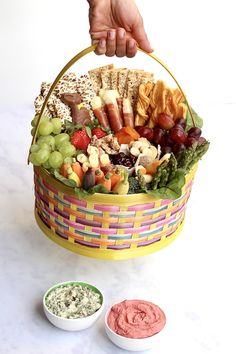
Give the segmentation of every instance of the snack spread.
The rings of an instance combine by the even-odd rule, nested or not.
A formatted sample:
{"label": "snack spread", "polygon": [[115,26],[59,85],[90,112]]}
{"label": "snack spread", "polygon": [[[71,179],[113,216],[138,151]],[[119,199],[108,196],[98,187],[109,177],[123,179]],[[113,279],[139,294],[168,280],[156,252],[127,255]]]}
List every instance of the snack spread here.
{"label": "snack spread", "polygon": [[87,286],[83,286],[79,284],[66,284],[68,285],[61,286],[54,289],[48,294],[46,298],[45,303],[49,311],[58,316],[63,318],[72,319],[83,318],[91,315],[97,311],[101,306],[102,300],[100,294],[95,292]]}
{"label": "snack spread", "polygon": [[116,333],[122,336],[130,338],[146,338],[152,336],[157,333],[161,331],[165,325],[166,321],[165,315],[161,309],[156,305],[150,302],[142,300],[125,300],[113,306],[112,307],[108,315],[107,322],[108,326]]}
{"label": "snack spread", "polygon": [[[201,136],[202,119],[192,110],[195,126],[193,123],[184,98],[179,88],[170,88],[161,80],[155,81],[153,74],[142,70],[131,70],[124,68],[115,68],[112,64],[94,69],[78,77],[73,73],[69,73],[63,76],[50,97],[43,116],[40,121],[36,143],[31,147],[30,162],[37,166],[41,166],[49,171],[57,179],[74,189],[80,199],[94,193],[111,193],[118,194],[149,193],[160,199],[175,199],[181,196],[182,187],[185,183],[185,176],[209,148],[209,142]],[[51,84],[43,82],[41,88],[40,94],[35,101],[35,107],[36,115],[32,122],[32,135],[37,123],[38,116]]]}

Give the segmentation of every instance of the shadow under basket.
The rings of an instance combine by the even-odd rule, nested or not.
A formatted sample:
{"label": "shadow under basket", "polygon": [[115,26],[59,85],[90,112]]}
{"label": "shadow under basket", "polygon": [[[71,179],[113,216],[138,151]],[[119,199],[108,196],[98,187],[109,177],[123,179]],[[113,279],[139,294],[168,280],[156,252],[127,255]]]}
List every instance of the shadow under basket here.
{"label": "shadow under basket", "polygon": [[179,234],[183,226],[187,202],[190,195],[192,185],[197,166],[195,166],[186,177],[186,183],[182,190],[182,196],[175,200],[160,200],[144,193],[129,195],[95,194],[83,200],[78,199],[73,189],[59,182],[44,169],[40,167],[34,167],[35,197],[35,215],[38,225],[45,235],[61,246],[79,254],[93,258],[114,260],[134,258],[152,253],[170,244]]}

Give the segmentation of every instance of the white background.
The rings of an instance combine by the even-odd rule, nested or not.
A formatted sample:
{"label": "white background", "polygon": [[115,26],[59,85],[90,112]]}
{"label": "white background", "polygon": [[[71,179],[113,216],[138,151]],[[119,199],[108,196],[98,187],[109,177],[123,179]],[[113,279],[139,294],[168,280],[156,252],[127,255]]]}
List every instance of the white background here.
{"label": "white background", "polygon": [[[210,150],[200,163],[192,193],[189,202],[184,230],[178,240],[162,251],[140,259],[117,262],[98,261],[73,254],[59,247],[43,236],[35,224],[33,213],[33,189],[32,168],[25,164],[30,140],[30,121],[33,114],[32,104],[43,80],[53,80],[61,68],[77,53],[90,44],[87,15],[88,7],[86,0],[42,0],[38,1],[22,0],[0,0],[0,135],[0,195],[1,201],[0,224],[1,241],[0,250],[0,354],[35,354],[62,353],[97,354],[124,353],[111,344],[104,334],[102,317],[92,329],[79,334],[59,331],[47,322],[42,312],[41,300],[45,290],[55,283],[72,279],[80,279],[94,283],[104,291],[108,306],[127,297],[153,298],[163,309],[167,316],[167,325],[153,353],[214,354],[232,354],[236,352],[235,337],[235,267],[235,176],[233,170],[235,159],[236,104],[235,85],[236,80],[235,22],[234,1],[204,0],[137,1],[155,54],[165,61],[182,85],[191,104],[204,119],[204,134],[211,142]],[[90,68],[111,60],[104,57],[99,58],[91,55],[80,66]],[[136,59],[128,60],[131,66],[147,69],[150,64],[137,55]],[[161,75],[161,70],[157,69],[156,76]],[[114,60],[123,64],[124,59]]]}
{"label": "white background", "polygon": [[[235,12],[233,8],[234,0],[200,0],[196,1],[182,0],[176,1],[172,0],[166,1],[136,0],[144,19],[146,30],[157,55],[168,64],[187,92],[191,102],[235,102],[235,83],[236,75],[235,64],[236,60],[235,41]],[[1,0],[0,22],[2,27],[0,32],[1,70],[1,104],[8,105],[32,102],[42,80],[52,80],[65,63],[78,52],[90,44],[90,39],[88,33],[88,21],[87,17],[88,7],[86,0],[70,0],[66,2],[61,0],[32,0]]]}

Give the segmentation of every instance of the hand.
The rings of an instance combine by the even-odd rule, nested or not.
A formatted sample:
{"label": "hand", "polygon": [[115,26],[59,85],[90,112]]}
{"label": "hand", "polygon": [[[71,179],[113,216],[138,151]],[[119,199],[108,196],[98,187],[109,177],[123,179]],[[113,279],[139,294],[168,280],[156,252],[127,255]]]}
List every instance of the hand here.
{"label": "hand", "polygon": [[110,57],[115,55],[119,57],[127,56],[128,57],[134,57],[137,51],[137,44],[144,50],[148,52],[153,52],[144,29],[143,20],[134,1],[135,0],[88,0],[90,7],[89,11],[90,33],[93,44],[98,43],[95,53],[99,55],[105,54]]}

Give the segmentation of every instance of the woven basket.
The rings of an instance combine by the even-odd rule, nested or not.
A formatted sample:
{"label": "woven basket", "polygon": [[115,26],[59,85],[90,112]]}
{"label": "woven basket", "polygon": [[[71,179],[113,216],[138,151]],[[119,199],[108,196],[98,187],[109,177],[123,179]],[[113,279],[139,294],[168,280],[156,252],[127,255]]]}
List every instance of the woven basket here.
{"label": "woven basket", "polygon": [[[35,215],[38,225],[45,235],[58,244],[74,252],[90,257],[102,259],[124,259],[133,258],[148,254],[161,249],[175,240],[182,228],[188,199],[190,194],[194,176],[197,167],[195,166],[186,177],[186,183],[182,190],[182,196],[175,200],[158,200],[151,196],[144,193],[133,195],[94,194],[85,200],[79,200],[73,189],[58,181],[44,169],[40,167],[34,167],[35,199]],[[32,144],[35,142],[39,123],[49,98],[57,83],[64,74],[75,62],[86,54],[94,50],[94,45],[79,53],[61,71],[52,85],[44,102],[39,118]],[[152,54],[148,54],[165,68],[176,82],[185,98],[185,96],[179,84],[167,67],[157,58]]]}

